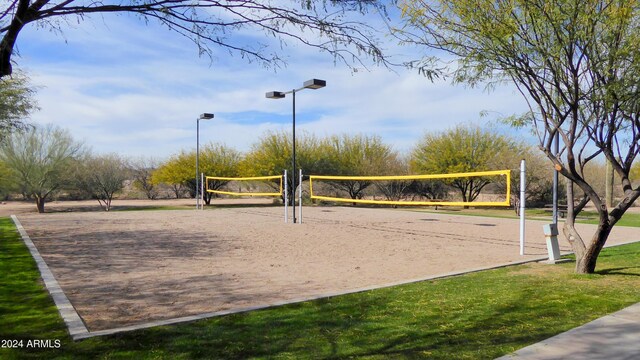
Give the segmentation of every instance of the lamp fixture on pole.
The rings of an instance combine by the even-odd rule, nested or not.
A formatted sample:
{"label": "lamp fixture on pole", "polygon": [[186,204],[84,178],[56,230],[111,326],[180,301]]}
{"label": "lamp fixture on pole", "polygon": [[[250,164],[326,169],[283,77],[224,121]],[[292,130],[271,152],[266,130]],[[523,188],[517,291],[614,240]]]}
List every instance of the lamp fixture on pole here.
{"label": "lamp fixture on pole", "polygon": [[[296,110],[295,100],[296,92],[306,89],[318,89],[326,86],[326,80],[312,79],[304,82],[303,87],[286,92],[276,91],[266,92],[266,98],[275,99],[280,99],[285,98],[286,94],[292,94],[292,166],[292,170],[291,174],[292,178],[292,194],[295,194],[296,184],[296,149],[295,132]],[[295,208],[295,196],[292,196],[293,202],[292,206],[293,210],[293,223],[296,223]]]}
{"label": "lamp fixture on pole", "polygon": [[200,179],[199,170],[199,120],[209,120],[214,118],[214,114],[210,113],[202,113],[197,119],[197,131],[196,154],[196,177],[195,188],[196,206],[196,210],[201,209],[200,200],[201,196],[200,191],[199,177]]}

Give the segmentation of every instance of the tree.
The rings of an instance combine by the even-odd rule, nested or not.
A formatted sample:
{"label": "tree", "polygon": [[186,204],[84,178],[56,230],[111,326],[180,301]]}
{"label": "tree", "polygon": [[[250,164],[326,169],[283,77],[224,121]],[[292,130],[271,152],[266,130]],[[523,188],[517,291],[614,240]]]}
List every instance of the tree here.
{"label": "tree", "polygon": [[[509,138],[515,146],[513,151],[504,152],[497,154],[489,163],[489,167],[493,169],[511,169],[511,186],[510,190],[513,209],[519,214],[520,206],[520,166],[521,160],[526,160],[526,178],[525,199],[527,206],[540,207],[553,203],[553,167],[545,156],[535,147],[523,142],[519,142],[510,136]],[[496,183],[498,191],[506,191],[506,179],[501,179]],[[558,191],[559,201],[565,201],[565,194],[562,187],[559,186]]]}
{"label": "tree", "polygon": [[283,131],[281,132],[268,132],[262,135],[258,141],[252,145],[250,150],[245,156],[240,166],[240,174],[243,176],[268,176],[282,174],[284,170],[291,168],[291,158],[292,154],[291,147],[291,136]]}
{"label": "tree", "polygon": [[81,160],[77,162],[76,183],[79,189],[98,201],[102,208],[106,211],[111,210],[111,203],[115,194],[123,189],[125,180],[128,180],[128,165],[118,154],[108,154],[99,156],[87,155]]}
{"label": "tree", "polygon": [[14,130],[23,130],[27,127],[24,121],[34,111],[38,109],[37,103],[34,97],[35,93],[35,89],[29,85],[29,79],[23,72],[17,72],[11,77],[0,78],[0,141]]}
{"label": "tree", "polygon": [[45,127],[33,127],[20,132],[15,132],[0,144],[0,158],[14,173],[13,181],[21,187],[25,193],[35,198],[38,213],[43,213],[45,209],[45,201],[52,195],[66,184],[70,184],[70,166],[72,161],[83,152],[83,147],[81,143],[74,141],[70,134],[65,130],[50,125]]}
{"label": "tree", "polygon": [[158,166],[156,160],[152,158],[138,158],[130,163],[130,172],[133,177],[134,182],[133,183],[134,187],[143,192],[148,200],[155,200],[158,196],[159,192],[158,191],[157,184],[152,181],[152,174]]}
{"label": "tree", "polygon": [[[442,174],[474,172],[492,170],[497,170],[492,163],[493,159],[501,154],[513,153],[516,147],[514,143],[504,136],[477,127],[460,126],[442,133],[427,133],[412,151],[411,165],[415,172],[426,174]],[[463,202],[473,202],[480,194],[483,189],[492,182],[492,178],[478,177],[453,178],[449,184],[459,191]]]}
{"label": "tree", "polygon": [[[445,1],[407,0],[403,7],[407,26],[404,33],[408,42],[442,50],[459,58],[458,66],[453,73],[454,81],[477,84],[481,81],[508,80],[517,87],[529,104],[530,113],[513,122],[519,125],[531,124],[538,137],[540,148],[567,181],[568,212],[563,231],[576,255],[576,273],[591,273],[595,271],[598,256],[615,224],[640,195],[640,186],[632,184],[629,173],[640,151],[640,64],[637,60],[640,56],[640,8],[637,1],[591,0],[580,1],[556,0],[551,2],[544,0],[482,1],[451,0]],[[610,211],[604,202],[604,194],[598,192],[585,177],[586,164],[604,156],[614,169],[624,196]],[[575,218],[590,201],[599,214],[599,223],[592,239],[583,239],[575,227]],[[422,63],[428,74],[438,73],[433,56]],[[581,188],[584,196],[575,200],[574,186]],[[558,137],[560,150],[556,154],[553,143]]]}
{"label": "tree", "polygon": [[186,188],[191,197],[195,197],[195,151],[188,152],[182,151],[180,153],[172,156],[155,170],[152,175],[152,181],[156,184],[164,183],[171,186],[177,199],[181,197]]}
{"label": "tree", "polygon": [[380,1],[315,1],[293,2],[231,1],[200,0],[196,1],[178,0],[147,0],[141,1],[127,0],[119,2],[69,0],[65,1],[41,0],[9,0],[0,5],[0,78],[11,74],[11,60],[21,31],[29,24],[47,28],[62,34],[67,23],[83,21],[92,14],[133,14],[145,22],[156,21],[165,27],[191,40],[197,47],[200,53],[214,58],[214,47],[220,47],[251,61],[256,60],[266,64],[279,64],[283,62],[276,51],[271,51],[266,42],[255,44],[247,42],[243,35],[249,32],[263,32],[266,38],[276,37],[283,44],[289,41],[298,42],[331,54],[343,62],[358,61],[359,56],[365,54],[380,62],[385,60],[375,41],[375,30],[365,22],[349,18],[348,13],[363,14],[371,9],[380,14],[387,14]]}
{"label": "tree", "polygon": [[[187,189],[191,197],[195,197],[196,192],[195,185],[195,165],[196,153],[194,149],[188,152],[183,151],[173,156],[162,164],[153,172],[152,177],[154,183],[165,183],[173,187],[176,198],[179,198],[184,188]],[[206,145],[200,150],[199,159],[199,164],[200,172],[212,176],[232,177],[238,175],[238,168],[241,157],[240,153],[234,149],[224,145],[211,143]],[[217,190],[226,184],[226,181],[209,181],[209,189]],[[204,199],[207,205],[211,202],[211,193],[205,193]]]}
{"label": "tree", "polygon": [[[241,154],[235,149],[222,144],[211,143],[204,146],[200,151],[199,164],[200,170],[205,176],[236,177],[239,173],[239,165],[242,158]],[[207,182],[208,189],[213,190],[219,190],[230,181],[218,180],[211,180]],[[206,204],[210,204],[212,193],[205,192],[203,197]]]}
{"label": "tree", "polygon": [[[525,199],[527,206],[544,206],[553,202],[553,168],[544,155],[536,148],[522,144],[519,145],[521,157],[526,161]],[[520,188],[520,172],[514,170],[511,183],[511,195],[519,194]],[[566,201],[566,195],[560,183],[557,188],[559,201],[563,202]],[[511,169],[518,169],[520,160],[511,156]],[[513,163],[514,159],[519,163]]]}
{"label": "tree", "polygon": [[431,200],[443,200],[448,198],[449,187],[441,181],[435,180],[427,180],[425,181],[412,181],[408,188],[407,187],[407,192],[416,195],[420,198]]}
{"label": "tree", "polygon": [[[381,181],[375,182],[375,188],[385,196],[386,200],[393,201],[400,201],[407,195],[408,195],[414,182],[410,180],[391,180],[387,181]],[[409,164],[407,159],[397,157],[389,161],[384,172],[393,175],[409,175]],[[383,172],[382,168],[378,172],[379,173]]]}
{"label": "tree", "polygon": [[14,174],[11,168],[8,167],[4,161],[0,161],[0,199],[7,200],[11,192],[15,186],[13,182]]}
{"label": "tree", "polygon": [[[357,176],[388,175],[391,170],[390,166],[398,161],[398,154],[392,150],[390,146],[383,143],[381,138],[377,136],[356,135],[354,136],[344,134],[342,135],[334,135],[328,139],[329,146],[327,155],[332,166],[328,170],[328,175]],[[361,199],[364,195],[364,191],[371,185],[371,181],[355,180],[341,180],[328,182],[333,188],[347,192],[351,199]]]}
{"label": "tree", "polygon": [[[244,176],[268,176],[282,174],[288,169],[288,177],[285,184],[290,194],[294,194],[293,183],[293,177],[298,175],[291,174],[292,156],[292,135],[282,130],[281,132],[267,132],[253,145],[240,165],[240,173]],[[327,151],[326,142],[312,135],[303,132],[296,137],[296,168],[301,169],[307,174],[325,173],[332,165],[326,155]],[[279,182],[270,184],[276,190],[279,186]],[[291,195],[290,202],[295,201],[295,197]]]}
{"label": "tree", "polygon": [[636,183],[640,183],[640,162],[637,162],[632,169],[630,173],[630,179]]}

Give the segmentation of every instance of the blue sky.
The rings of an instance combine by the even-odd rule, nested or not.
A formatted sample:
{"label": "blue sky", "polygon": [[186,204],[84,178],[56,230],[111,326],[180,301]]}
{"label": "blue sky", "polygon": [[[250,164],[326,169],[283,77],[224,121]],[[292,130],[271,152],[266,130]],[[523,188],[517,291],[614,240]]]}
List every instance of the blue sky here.
{"label": "blue sky", "polygon": [[[297,97],[297,131],[312,132],[319,136],[345,133],[378,135],[399,151],[407,151],[427,132],[442,131],[461,123],[483,124],[500,116],[526,112],[526,104],[513,87],[505,86],[490,92],[453,85],[445,81],[430,82],[414,70],[378,68],[374,66],[354,72],[342,64],[336,64],[331,56],[291,42],[281,50],[276,43],[273,49],[281,53],[288,63],[286,67],[274,70],[229,54],[226,50],[218,49],[213,60],[198,57],[196,47],[186,39],[152,24],[146,25],[131,17],[106,15],[92,18],[65,29],[62,35],[31,26],[23,31],[18,39],[19,67],[27,71],[35,85],[41,87],[37,96],[41,110],[32,116],[32,121],[39,124],[52,123],[68,129],[76,139],[83,141],[97,153],[116,152],[130,157],[149,156],[162,159],[178,152],[195,148],[196,118],[202,112],[215,112],[215,119],[201,122],[200,143],[221,142],[246,152],[266,131],[291,130],[291,99],[271,100],[264,97],[265,92],[274,90],[287,91],[301,86],[304,81],[313,78],[326,79],[327,88],[301,91]],[[417,59],[421,53],[414,47],[400,47],[391,39],[386,45],[397,59]],[[244,41],[265,40],[264,35],[245,32]],[[488,111],[490,116],[480,117],[481,111]],[[370,15],[372,24],[379,20],[374,15]]]}

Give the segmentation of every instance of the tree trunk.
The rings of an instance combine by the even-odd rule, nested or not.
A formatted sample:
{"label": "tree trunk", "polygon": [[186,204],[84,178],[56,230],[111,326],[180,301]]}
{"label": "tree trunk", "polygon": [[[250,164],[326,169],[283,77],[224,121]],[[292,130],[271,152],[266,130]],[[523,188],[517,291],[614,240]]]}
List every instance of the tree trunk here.
{"label": "tree trunk", "polygon": [[571,245],[576,257],[576,263],[575,272],[581,274],[590,274],[595,272],[597,260],[600,253],[605,244],[608,237],[613,227],[609,223],[607,218],[603,216],[601,219],[597,229],[592,238],[589,244],[585,246],[582,240],[577,233],[573,225],[568,226],[565,222],[564,232]]}
{"label": "tree trunk", "polygon": [[568,180],[567,187],[567,214],[565,224],[563,228],[563,233],[570,244],[575,254],[576,260],[575,272],[581,274],[590,274],[595,272],[596,265],[598,257],[614,225],[621,216],[621,214],[609,214],[605,204],[601,204],[601,206],[595,206],[599,214],[599,224],[590,242],[586,245],[578,233],[575,228],[575,222],[576,214],[574,210],[573,195],[573,183]]}
{"label": "tree trunk", "polygon": [[172,186],[171,186],[174,193],[176,199],[180,199],[181,198],[181,194],[182,190],[180,185],[173,184]]}
{"label": "tree trunk", "polygon": [[[463,187],[459,187],[459,188],[461,192],[463,202],[466,203],[468,202],[467,190],[467,186]],[[469,209],[469,206],[464,204],[463,209]]]}
{"label": "tree trunk", "polygon": [[44,197],[36,196],[36,204],[38,212],[39,213],[44,213],[45,211],[45,199]]}
{"label": "tree trunk", "polygon": [[581,258],[576,257],[576,273],[583,274],[590,274],[595,272],[597,259],[611,231],[611,227],[601,222],[589,245]]}
{"label": "tree trunk", "polygon": [[576,272],[580,273],[585,268],[581,265],[585,262],[583,260],[587,251],[585,244],[581,237],[575,228],[575,221],[576,215],[574,209],[574,190],[572,181],[568,180],[566,184],[567,202],[567,210],[566,219],[563,228],[563,232],[565,237],[571,246],[576,258]]}

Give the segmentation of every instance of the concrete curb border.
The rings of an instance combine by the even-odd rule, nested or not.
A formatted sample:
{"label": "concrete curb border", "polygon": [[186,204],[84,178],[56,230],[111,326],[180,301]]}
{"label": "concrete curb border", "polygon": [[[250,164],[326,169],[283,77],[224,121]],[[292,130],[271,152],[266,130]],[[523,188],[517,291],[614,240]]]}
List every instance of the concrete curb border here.
{"label": "concrete curb border", "polygon": [[38,267],[45,286],[53,299],[60,314],[68,328],[70,334],[74,340],[79,336],[86,336],[89,332],[81,318],[59,285],[51,271],[27,233],[23,226],[15,215],[10,215],[25,244],[29,250]]}

